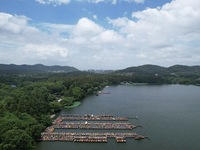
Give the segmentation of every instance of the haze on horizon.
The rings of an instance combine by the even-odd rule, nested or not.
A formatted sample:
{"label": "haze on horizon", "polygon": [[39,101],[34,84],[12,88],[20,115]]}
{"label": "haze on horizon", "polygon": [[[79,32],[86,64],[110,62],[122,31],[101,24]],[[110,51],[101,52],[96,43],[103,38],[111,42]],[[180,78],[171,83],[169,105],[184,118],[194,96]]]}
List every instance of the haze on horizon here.
{"label": "haze on horizon", "polygon": [[5,64],[37,64],[52,65],[73,66],[79,69],[120,69],[132,66],[136,66],[146,64],[153,64],[167,67],[175,64],[190,65],[200,65],[200,0],[163,0],[159,1],[149,0],[59,0],[0,0],[0,63]]}

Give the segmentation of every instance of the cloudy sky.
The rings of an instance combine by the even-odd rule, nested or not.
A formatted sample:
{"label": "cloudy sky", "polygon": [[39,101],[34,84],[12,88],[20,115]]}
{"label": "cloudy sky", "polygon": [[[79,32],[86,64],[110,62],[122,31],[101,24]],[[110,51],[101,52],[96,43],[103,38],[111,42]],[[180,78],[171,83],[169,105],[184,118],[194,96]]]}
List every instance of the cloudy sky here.
{"label": "cloudy sky", "polygon": [[88,69],[122,69],[127,67],[148,64],[153,64],[167,67],[175,64],[190,65],[200,65],[200,0],[0,0],[0,63],[7,64],[36,64],[73,66],[83,70]]}

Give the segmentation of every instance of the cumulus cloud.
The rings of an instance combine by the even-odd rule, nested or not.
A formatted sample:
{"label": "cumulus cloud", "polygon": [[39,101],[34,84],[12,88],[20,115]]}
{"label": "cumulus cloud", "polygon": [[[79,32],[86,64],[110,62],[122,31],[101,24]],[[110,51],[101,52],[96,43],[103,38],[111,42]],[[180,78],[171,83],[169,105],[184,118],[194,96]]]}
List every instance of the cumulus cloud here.
{"label": "cumulus cloud", "polygon": [[[200,41],[200,8],[200,1],[196,0],[189,1],[183,0],[175,0],[170,3],[168,3],[158,8],[148,8],[145,10],[132,13],[132,20],[125,17],[114,19],[107,18],[108,23],[112,24],[115,29],[121,34],[125,35],[126,41],[126,47],[131,50],[135,52],[135,58],[142,59],[147,63],[152,63],[164,65],[172,65],[175,63],[179,63],[198,64],[200,59],[200,53],[193,49],[198,49],[198,46],[193,44]],[[188,59],[188,57],[192,58],[194,59]]]}
{"label": "cumulus cloud", "polygon": [[[90,3],[108,3],[109,2],[113,4],[114,5],[123,1],[120,0],[76,0],[79,1],[85,2],[86,1]],[[130,3],[132,2],[137,3],[143,3],[146,1],[144,0],[122,0],[125,2],[129,2]]]}
{"label": "cumulus cloud", "polygon": [[[106,29],[93,21],[87,18],[81,18],[77,23],[73,25],[63,24],[59,24],[41,23],[34,26],[29,25],[29,19],[24,16],[20,16],[3,13],[0,13],[0,20],[1,18],[0,29],[1,33],[0,38],[0,58],[3,63],[15,63],[19,64],[28,63],[42,63],[50,65],[52,64],[56,64],[76,66],[82,68],[93,68],[96,63],[88,63],[88,59],[92,62],[96,62],[98,68],[99,61],[96,56],[101,57],[106,62],[111,61],[110,56],[115,55],[114,56],[118,55],[118,49],[115,49],[115,45],[119,47],[121,46],[120,42],[124,39],[113,30]],[[113,51],[111,55],[109,51]]]}
{"label": "cumulus cloud", "polygon": [[177,64],[196,65],[200,63],[200,53],[199,49],[200,45],[200,0],[174,0],[173,1],[157,8],[148,8],[142,11],[132,12],[132,18],[123,17],[119,18],[107,18],[107,22],[113,27],[108,29],[87,18],[80,18],[76,23],[71,25],[67,24],[57,24],[45,23],[37,24],[37,26],[30,26],[28,17],[8,14],[4,13],[0,13],[0,60],[6,63],[8,62],[17,63],[37,63],[52,64],[69,65],[77,67],[81,69],[95,68],[112,69],[116,69],[128,67],[133,65],[152,64],[167,66]]}
{"label": "cumulus cloud", "polygon": [[[68,50],[63,42],[61,38],[55,38],[53,35],[49,35],[41,31],[37,28],[29,25],[28,22],[29,19],[27,17],[8,14],[4,13],[0,13],[0,20],[1,18],[0,27],[1,34],[0,37],[0,52],[1,60],[3,60],[3,63],[8,63],[10,62],[19,64],[24,63],[30,63],[32,58],[36,64],[38,61],[46,59],[45,63],[49,63],[50,57],[55,59],[57,57],[59,63],[59,59],[67,58],[68,56]],[[55,43],[57,44],[52,44]]]}
{"label": "cumulus cloud", "polygon": [[124,1],[131,2],[140,3],[144,3],[146,1],[144,0],[126,0]]}
{"label": "cumulus cloud", "polygon": [[[63,4],[67,4],[71,2],[71,0],[35,0],[35,1],[40,3],[41,4],[53,4],[54,6]],[[102,3],[109,3],[109,2],[113,4],[114,5],[122,1],[120,0],[74,0],[80,2],[97,3],[95,4]],[[128,2],[131,3],[129,2],[139,3],[143,3],[146,1],[144,0],[125,0],[123,1]]]}
{"label": "cumulus cloud", "polygon": [[80,36],[89,37],[94,36],[100,33],[104,30],[101,26],[86,18],[81,18],[78,22],[73,32],[74,36]]}
{"label": "cumulus cloud", "polygon": [[49,45],[45,44],[44,45],[42,44],[38,45],[34,44],[26,44],[24,48],[24,52],[29,53],[31,53],[44,59],[46,59],[53,56],[55,57],[56,55],[59,59],[59,57],[67,57],[68,53],[68,49],[65,48],[55,44],[47,44]]}
{"label": "cumulus cloud", "polygon": [[[103,3],[107,2],[105,3],[110,2],[114,5],[118,3],[123,2],[120,0],[88,0],[88,2],[94,3],[98,3],[105,2]],[[143,3],[146,1],[144,0],[122,0],[125,2],[127,2],[132,3],[130,2],[139,3]],[[78,0],[80,1],[82,1],[80,0]],[[82,0],[83,1],[85,0]]]}
{"label": "cumulus cloud", "polygon": [[0,30],[3,32],[18,33],[23,32],[26,26],[26,25],[28,18],[24,16],[13,16],[9,14],[4,13],[0,13],[0,21],[1,19],[0,26]]}
{"label": "cumulus cloud", "polygon": [[52,4],[56,6],[57,5],[66,4],[70,3],[71,0],[35,0],[41,4]]}

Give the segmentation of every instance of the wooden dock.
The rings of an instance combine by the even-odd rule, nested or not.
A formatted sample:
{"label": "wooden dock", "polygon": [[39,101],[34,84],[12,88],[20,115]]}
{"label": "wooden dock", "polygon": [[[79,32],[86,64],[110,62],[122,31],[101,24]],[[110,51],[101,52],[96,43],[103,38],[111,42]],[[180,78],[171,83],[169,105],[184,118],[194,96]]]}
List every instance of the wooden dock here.
{"label": "wooden dock", "polygon": [[94,143],[103,142],[107,142],[108,140],[108,138],[115,138],[116,140],[116,142],[122,143],[126,142],[126,138],[132,138],[136,140],[141,139],[147,138],[147,137],[139,135],[135,133],[116,133],[112,132],[104,133],[78,133],[60,132],[54,132],[50,133],[46,132],[47,133],[43,132],[41,136],[41,140],[44,141],[60,141],[77,142],[96,142]]}
{"label": "wooden dock", "polygon": [[64,122],[64,123],[53,125],[50,127],[57,129],[93,129],[110,130],[131,130],[137,127],[137,126],[130,123],[92,123],[84,122],[85,123],[80,122],[76,123],[72,122],[74,123],[68,122]]}
{"label": "wooden dock", "polygon": [[94,115],[83,115],[85,116],[77,115],[64,115],[60,116],[60,120],[61,119],[64,121],[128,121],[128,118],[120,117],[114,117],[110,115],[96,115],[98,116]]}
{"label": "wooden dock", "polygon": [[[72,114],[70,115],[63,115],[59,116],[56,120],[54,120],[51,126],[47,128],[46,129],[41,135],[41,136],[40,140],[45,141],[58,141],[79,142],[100,143],[106,143],[108,140],[108,138],[115,138],[116,142],[120,143],[124,143],[126,142],[126,138],[132,138],[136,140],[140,140],[146,138],[148,138],[148,136],[144,136],[131,132],[113,132],[116,130],[121,130],[123,131],[128,130],[132,130],[137,127],[140,127],[127,122],[114,122],[117,121],[128,121],[128,119],[127,118],[119,117],[114,117],[110,115],[86,115]],[[94,133],[90,132],[80,132],[79,128],[80,129],[89,129],[97,131],[100,130],[112,130],[112,132],[99,133],[97,132]],[[69,129],[77,129],[77,132],[55,132],[55,129],[66,129],[66,131]],[[97,122],[99,121],[107,121],[105,122]],[[66,122],[66,121],[70,121],[71,122]]]}

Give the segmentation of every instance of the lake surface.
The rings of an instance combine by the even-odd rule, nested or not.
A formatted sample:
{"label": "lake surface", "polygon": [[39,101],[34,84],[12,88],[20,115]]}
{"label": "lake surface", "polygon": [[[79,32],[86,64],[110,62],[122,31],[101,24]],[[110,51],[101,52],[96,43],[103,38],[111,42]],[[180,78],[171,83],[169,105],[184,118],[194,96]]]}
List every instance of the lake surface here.
{"label": "lake surface", "polygon": [[132,139],[128,139],[126,143],[116,143],[114,139],[109,139],[107,143],[84,143],[62,142],[40,142],[34,150],[68,150],[66,149],[75,150],[103,150],[101,149],[108,150],[146,150],[199,150],[200,148],[200,87],[191,85],[187,86],[183,85],[161,85],[125,86],[119,85],[121,86],[112,86],[103,90],[106,92],[110,92],[110,94],[101,94],[98,96],[90,96],[84,99],[79,107],[62,111],[61,114],[65,113],[78,114],[106,114],[123,117],[133,117],[138,116],[140,120],[132,119],[128,121],[134,124],[142,124],[143,128],[132,129],[135,132],[144,135],[149,135],[150,140],[146,139],[140,141],[136,141]]}

